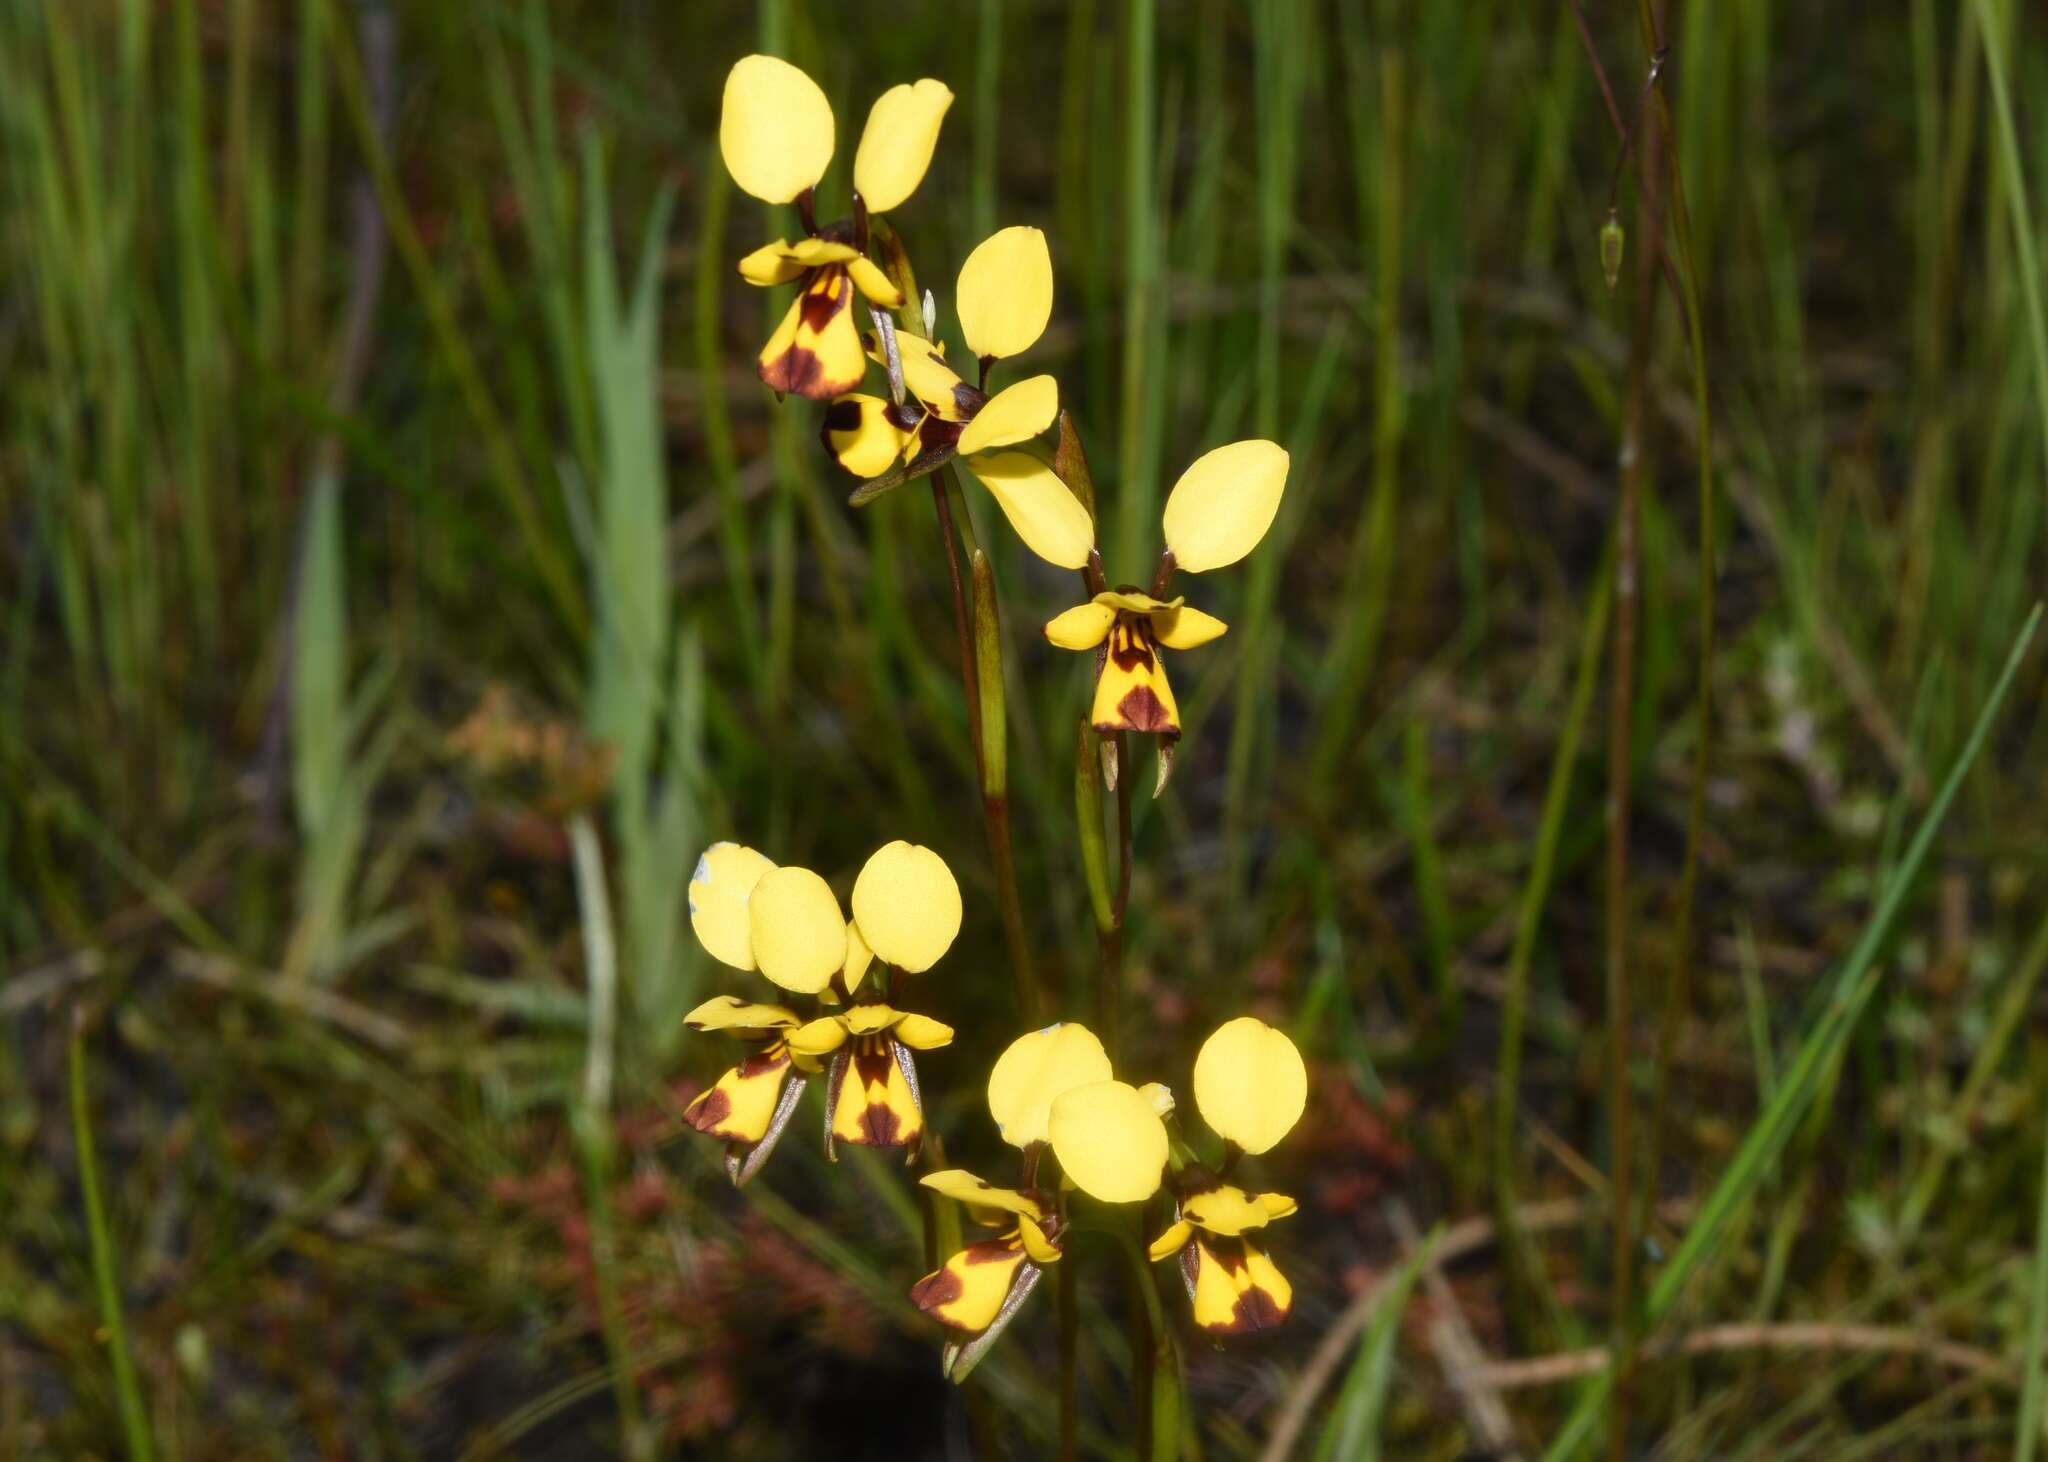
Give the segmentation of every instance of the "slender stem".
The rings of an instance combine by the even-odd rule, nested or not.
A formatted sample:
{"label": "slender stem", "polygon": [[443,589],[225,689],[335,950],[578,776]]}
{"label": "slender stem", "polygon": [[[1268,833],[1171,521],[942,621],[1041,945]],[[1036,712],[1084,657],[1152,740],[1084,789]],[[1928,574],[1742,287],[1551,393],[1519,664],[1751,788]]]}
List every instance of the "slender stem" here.
{"label": "slender stem", "polygon": [[69,1095],[81,1190],[89,1239],[95,1286],[111,1364],[123,1430],[131,1462],[149,1462],[153,1455],[149,1422],[128,1342],[113,1244],[102,1197],[88,1103],[83,1036],[83,1011],[75,1011],[68,1047]]}
{"label": "slender stem", "polygon": [[931,486],[946,562],[953,603],[963,688],[976,764],[978,784],[985,779],[980,698],[977,691],[971,630],[953,518],[948,502],[943,474],[933,474]]}
{"label": "slender stem", "polygon": [[1610,1316],[1617,1359],[1617,1381],[1609,1456],[1618,1462],[1626,1453],[1635,1353],[1632,1284],[1634,1264],[1632,1154],[1632,1090],[1629,1078],[1629,975],[1627,959],[1630,812],[1635,655],[1639,585],[1639,520],[1648,444],[1650,374],[1661,233],[1657,179],[1663,142],[1661,116],[1645,115],[1638,150],[1641,172],[1633,317],[1631,323],[1627,409],[1621,453],[1622,474],[1615,591],[1613,673],[1609,708],[1608,829],[1605,945],[1611,1237]]}
{"label": "slender stem", "polygon": [[[932,488],[944,544],[959,642],[963,691],[967,704],[985,827],[1020,1013],[1026,1024],[1036,1026],[1042,1018],[1043,1005],[1026,932],[1016,874],[1007,794],[1004,681],[998,607],[992,564],[978,548],[955,470],[949,464],[933,475]],[[971,616],[960,570],[959,551],[964,546],[973,569],[973,606]]]}
{"label": "slender stem", "polygon": [[1097,994],[1097,1016],[1104,1045],[1113,1062],[1119,1057],[1121,996],[1123,965],[1123,934],[1131,881],[1132,841],[1132,791],[1128,733],[1118,732],[1106,744],[1114,748],[1117,768],[1116,785],[1118,836],[1118,869],[1111,924],[1099,934],[1100,959]]}
{"label": "slender stem", "polygon": [[1696,416],[1698,555],[1695,739],[1682,870],[1674,926],[1673,960],[1667,980],[1658,1038],[1654,1093],[1646,1151],[1643,1202],[1647,1211],[1655,1200],[1679,1025],[1690,1005],[1696,893],[1713,744],[1712,673],[1716,642],[1716,500],[1712,466],[1712,417],[1696,264],[1676,139],[1666,94],[1660,88],[1656,99],[1670,144],[1666,150],[1673,230],[1691,358]]}

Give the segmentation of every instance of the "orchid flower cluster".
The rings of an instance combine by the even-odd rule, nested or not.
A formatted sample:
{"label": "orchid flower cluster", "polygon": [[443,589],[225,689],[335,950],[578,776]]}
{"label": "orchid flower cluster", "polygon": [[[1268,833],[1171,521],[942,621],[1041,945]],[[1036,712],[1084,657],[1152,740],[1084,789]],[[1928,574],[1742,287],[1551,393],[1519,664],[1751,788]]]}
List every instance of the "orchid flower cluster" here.
{"label": "orchid flower cluster", "polygon": [[[910,479],[966,467],[1032,554],[1080,575],[1085,598],[1044,625],[1052,645],[1095,657],[1088,726],[1109,752],[1129,732],[1158,738],[1162,788],[1183,723],[1160,652],[1193,650],[1224,634],[1224,622],[1168,593],[1174,573],[1221,569],[1249,555],[1274,523],[1286,483],[1288,454],[1269,440],[1231,442],[1194,460],[1166,499],[1161,557],[1148,589],[1108,582],[1096,537],[1091,488],[1061,476],[1075,431],[1051,374],[1032,375],[992,390],[991,373],[1037,345],[1051,317],[1054,272],[1043,232],[1005,226],[973,248],[958,273],[953,308],[966,358],[949,360],[934,295],[918,296],[902,236],[882,218],[910,200],[929,169],[952,92],[932,78],[890,88],[873,104],[855,154],[850,216],[820,224],[816,192],[835,151],[833,108],[815,82],[788,62],[753,54],[729,72],[719,134],[726,167],[740,188],[769,205],[794,205],[803,234],[766,244],[738,261],[742,278],[756,286],[797,285],[796,295],[757,357],[759,378],[777,394],[825,402],[819,434],[827,452],[859,482],[856,505]],[[1084,1025],[1059,1021],[1012,1041],[989,1073],[985,1097],[998,1136],[1020,1154],[1011,1187],[935,1162],[920,1182],[995,1234],[962,1247],[912,1287],[913,1303],[948,1329],[944,1372],[960,1380],[1018,1312],[1047,1268],[1064,1260],[1076,1236],[1136,1211],[1154,1219],[1150,1258],[1178,1264],[1198,1329],[1218,1340],[1268,1330],[1289,1315],[1293,1290],[1263,1249],[1262,1229],[1296,1210],[1292,1198],[1240,1185],[1238,1164],[1272,1149],[1303,1114],[1306,1066],[1286,1034],[1248,1015],[1228,1021],[1206,1039],[1192,1068],[1193,1103],[1221,1149],[1205,1163],[1182,1131],[1170,1088],[1118,1080],[1103,1042]],[[948,1046],[953,1028],[896,1002],[902,989],[942,961],[962,926],[960,886],[938,852],[897,840],[870,856],[851,886],[850,917],[825,877],[727,841],[705,851],[688,886],[691,925],[707,953],[809,1005],[724,993],[696,1007],[686,1024],[745,1040],[753,1049],[686,1107],[684,1121],[726,1145],[726,1171],[737,1186],[751,1179],[775,1147],[814,1076],[824,1083],[823,1141],[899,1150],[915,1163],[928,1134],[916,1055]],[[1040,440],[1060,423],[1058,455]],[[887,394],[861,390],[876,371]]]}

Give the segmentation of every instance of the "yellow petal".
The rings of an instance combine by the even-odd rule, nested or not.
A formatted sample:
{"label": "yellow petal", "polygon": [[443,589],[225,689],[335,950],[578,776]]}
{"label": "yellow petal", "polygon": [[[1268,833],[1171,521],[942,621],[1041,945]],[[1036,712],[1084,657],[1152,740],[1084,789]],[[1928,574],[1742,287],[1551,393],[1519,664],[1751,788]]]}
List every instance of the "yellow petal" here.
{"label": "yellow petal", "polygon": [[759,355],[758,370],[761,379],[775,391],[826,401],[847,393],[860,383],[867,365],[851,306],[853,287],[844,267],[830,267],[814,272]]}
{"label": "yellow petal", "polygon": [[1291,1309],[1292,1286],[1266,1256],[1242,1238],[1217,1238],[1198,1234],[1193,1245],[1183,1253],[1184,1271],[1192,1265],[1191,1286],[1195,1323],[1213,1336],[1236,1336],[1274,1328],[1284,1321]]}
{"label": "yellow petal", "polygon": [[743,191],[771,205],[790,202],[822,177],[834,150],[834,121],[830,105],[820,88],[803,71],[778,58],[757,54],[744,57],[731,68],[724,87],[720,132],[720,149],[729,172]]}
{"label": "yellow petal", "polygon": [[787,247],[792,259],[809,269],[837,263],[847,263],[859,257],[858,251],[849,244],[819,237],[806,237]]}
{"label": "yellow petal", "polygon": [[1049,428],[1058,415],[1057,381],[1049,374],[1032,377],[1005,388],[980,407],[961,434],[957,448],[962,456],[993,448],[1017,444],[1037,436]]}
{"label": "yellow petal", "polygon": [[953,1028],[941,1022],[917,1013],[906,1013],[901,1016],[893,1031],[895,1038],[905,1045],[916,1050],[938,1049],[951,1043],[955,1034]]}
{"label": "yellow petal", "polygon": [[755,969],[747,899],[761,877],[775,867],[772,861],[751,848],[729,841],[712,845],[700,857],[687,890],[692,927],[706,951],[721,962],[741,970]]}
{"label": "yellow petal", "polygon": [[1133,589],[1104,590],[1094,596],[1093,602],[1116,610],[1149,616],[1180,609],[1185,601],[1185,596],[1177,596],[1170,600],[1159,600],[1148,594]]}
{"label": "yellow petal", "polygon": [[1110,1080],[1069,1088],[1052,1103],[1049,1124],[1050,1140],[1063,1172],[1083,1191],[1103,1202],[1122,1203],[1142,1201],[1157,1190],[1167,1158],[1168,1140],[1163,1121],[1142,1094],[1126,1083]]}
{"label": "yellow petal", "polygon": [[778,239],[775,243],[765,245],[739,260],[738,270],[748,283],[765,287],[791,282],[806,272],[806,265],[793,256],[790,246],[785,240]]}
{"label": "yellow petal", "polygon": [[913,84],[899,84],[882,93],[872,107],[856,154],[853,185],[870,211],[880,213],[896,208],[915,191],[929,167],[945,113],[954,95],[942,82],[927,78]]}
{"label": "yellow petal", "polygon": [[1021,1247],[1005,1240],[993,1240],[968,1246],[948,1259],[942,1268],[920,1280],[911,1291],[912,1300],[923,1312],[954,1328],[976,1334],[986,1329],[995,1319],[1026,1256]]}
{"label": "yellow petal", "polygon": [[858,989],[873,958],[872,952],[861,937],[855,924],[849,920],[847,927],[847,952],[841,973],[841,982],[849,995]]}
{"label": "yellow petal", "polygon": [[904,302],[901,291],[874,262],[863,255],[852,257],[848,264],[849,275],[862,294],[873,303],[886,309],[900,308]]}
{"label": "yellow petal", "polygon": [[1052,266],[1044,234],[1037,228],[1015,225],[992,234],[970,253],[959,274],[955,304],[969,351],[978,358],[1002,358],[1017,355],[1038,341],[1049,319],[1053,294]]}
{"label": "yellow petal", "polygon": [[1109,651],[1098,679],[1091,712],[1091,724],[1099,731],[1125,730],[1178,737],[1182,729],[1177,706],[1148,619],[1123,613],[1117,617],[1109,638]]}
{"label": "yellow petal", "polygon": [[834,1105],[831,1129],[836,1140],[858,1145],[877,1147],[904,1147],[919,1139],[924,1126],[921,1111],[891,1044],[884,1041],[879,1049],[857,1049],[848,1061],[845,1076]]}
{"label": "yellow petal", "polygon": [[1176,1108],[1176,1101],[1171,1089],[1162,1083],[1152,1082],[1142,1085],[1139,1089],[1141,1094],[1162,1118],[1172,1115]]}
{"label": "yellow petal", "polygon": [[1046,1234],[1040,1224],[1028,1216],[1021,1216],[1017,1226],[1017,1234],[1028,1258],[1041,1265],[1058,1262],[1063,1252]]}
{"label": "yellow petal", "polygon": [[1283,1138],[1301,1116],[1305,1106],[1308,1079],[1301,1055],[1287,1035],[1248,1015],[1225,1023],[1206,1040],[1193,1066],[1195,1101],[1206,1123],[1220,1136],[1253,1155],[1265,1152]]}
{"label": "yellow petal", "polygon": [[1212,1234],[1234,1236],[1265,1225],[1273,1215],[1263,1203],[1240,1188],[1226,1184],[1189,1196],[1182,1205],[1183,1215],[1194,1224]]}
{"label": "yellow petal", "polygon": [[1112,1065],[1099,1039],[1083,1025],[1060,1022],[1016,1039],[1001,1055],[990,1072],[987,1095],[990,1112],[1004,1141],[1020,1149],[1048,1139],[1049,1112],[1054,1101],[1068,1089],[1110,1079]]}
{"label": "yellow petal", "polygon": [[1269,1220],[1289,1216],[1295,1213],[1298,1207],[1296,1200],[1287,1195],[1270,1192],[1257,1194],[1255,1200],[1265,1209]]}
{"label": "yellow petal", "polygon": [[849,1033],[856,1036],[870,1034],[892,1026],[902,1018],[902,1014],[885,1003],[868,1003],[852,1007],[843,1018]]}
{"label": "yellow petal", "polygon": [[827,447],[842,467],[857,477],[875,478],[890,470],[902,450],[906,433],[889,418],[891,402],[870,395],[855,394],[839,397],[825,412],[821,431]]}
{"label": "yellow petal", "polygon": [[919,337],[899,330],[896,335],[899,358],[906,386],[933,414],[946,421],[959,422],[966,420],[968,404],[977,398],[944,360],[942,350]]}
{"label": "yellow petal", "polygon": [[969,1206],[1036,1218],[1044,1218],[1044,1210],[1035,1199],[1023,1191],[997,1187],[964,1170],[953,1169],[926,1174],[919,1182],[940,1194]]}
{"label": "yellow petal", "polygon": [[815,1058],[828,1054],[843,1045],[849,1036],[845,1021],[839,1016],[828,1015],[810,1021],[791,1033],[787,1040],[791,1050],[802,1056]]}
{"label": "yellow petal", "polygon": [[863,938],[878,958],[909,973],[923,972],[943,956],[959,932],[963,909],[958,885],[943,859],[931,849],[899,840],[884,846],[871,856],[857,878],[852,895],[854,917]]}
{"label": "yellow petal", "polygon": [[1155,638],[1164,647],[1176,650],[1189,650],[1212,641],[1226,632],[1227,626],[1223,621],[1195,608],[1183,607],[1155,612],[1150,618]]}
{"label": "yellow petal", "polygon": [[763,1032],[793,1027],[800,1023],[795,1013],[780,1005],[748,1002],[729,995],[715,997],[701,1004],[684,1017],[685,1026],[696,1031],[730,1030]]}
{"label": "yellow petal", "polygon": [[824,988],[841,968],[846,958],[846,921],[828,884],[810,869],[784,867],[765,874],[756,885],[748,902],[754,954],[762,974],[775,984],[796,993],[813,994]]}
{"label": "yellow petal", "polygon": [[1084,566],[1094,545],[1094,524],[1088,511],[1053,470],[1031,454],[1017,451],[991,452],[968,460],[969,468],[995,498],[1009,522],[1029,549],[1059,568],[1078,569]]}
{"label": "yellow petal", "polygon": [[1089,603],[1073,607],[1046,624],[1045,633],[1049,641],[1058,647],[1074,651],[1094,650],[1107,635],[1116,617],[1114,610],[1098,604]]}
{"label": "yellow petal", "polygon": [[789,1054],[778,1050],[753,1056],[726,1072],[713,1087],[698,1095],[684,1110],[684,1120],[698,1131],[729,1141],[749,1144],[759,1142],[767,1131],[785,1080],[792,1072]]}
{"label": "yellow petal", "polygon": [[1148,1256],[1152,1261],[1157,1262],[1178,1254],[1189,1242],[1193,1235],[1192,1225],[1184,1219],[1177,1220],[1148,1246]]}
{"label": "yellow petal", "polygon": [[1288,453],[1270,440],[1252,439],[1221,446],[1198,458],[1175,484],[1163,514],[1165,540],[1179,567],[1195,573],[1225,566],[1242,559],[1256,547],[1274,520],[1284,488],[1289,462]]}

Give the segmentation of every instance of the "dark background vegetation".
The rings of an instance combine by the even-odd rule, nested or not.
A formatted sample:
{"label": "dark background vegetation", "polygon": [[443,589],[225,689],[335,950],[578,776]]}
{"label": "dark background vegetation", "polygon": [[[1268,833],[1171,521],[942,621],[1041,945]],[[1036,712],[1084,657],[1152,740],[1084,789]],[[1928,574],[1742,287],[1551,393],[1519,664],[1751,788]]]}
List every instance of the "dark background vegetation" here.
{"label": "dark background vegetation", "polygon": [[[1051,1450],[1053,1306],[1041,1296],[960,1398],[938,1378],[936,1332],[904,1298],[923,1265],[914,1191],[888,1161],[822,1162],[809,1115],[743,1196],[676,1114],[734,1049],[675,1027],[688,1003],[736,984],[677,930],[682,886],[703,843],[734,836],[836,882],[894,836],[936,846],[962,879],[966,927],[918,1000],[962,1035],[923,1064],[934,1124],[967,1167],[1005,1170],[980,1094],[989,1060],[1019,1031],[977,804],[937,532],[921,486],[853,514],[805,402],[775,403],[751,372],[774,309],[731,263],[793,223],[733,194],[714,141],[723,72],[756,47],[796,59],[836,102],[832,213],[871,97],[923,74],[958,92],[929,180],[896,219],[942,308],[960,258],[994,225],[1044,226],[1058,270],[1053,327],[1024,365],[1055,372],[1092,455],[1112,579],[1147,573],[1165,487],[1208,445],[1267,434],[1294,453],[1282,518],[1252,561],[1184,586],[1233,632],[1172,665],[1190,730],[1168,795],[1139,797],[1124,1065],[1182,1088],[1202,1034],[1247,1010],[1295,1031],[1314,1071],[1309,1117],[1257,1170],[1304,1210],[1273,1233],[1298,1304],[1279,1338],[1219,1354],[1183,1334],[1201,1456],[1254,1457],[1293,1407],[1301,1455],[1538,1453],[1612,1329],[1603,864],[1614,604],[1605,587],[1630,389],[1633,251],[1611,293],[1598,256],[1618,142],[1567,7],[1388,0],[349,4],[343,0],[7,0],[0,11],[0,1222],[0,1446],[8,1457],[119,1455],[140,1426],[174,1457],[930,1456]],[[2008,1456],[2019,1410],[2047,1053],[2034,992],[2048,952],[2037,653],[1878,948],[1875,995],[1836,1040],[1822,999],[1957,757],[2043,578],[2043,418],[2029,334],[2040,262],[2013,224],[2048,187],[2048,40],[2034,6],[1673,3],[1662,24],[1711,398],[1719,596],[1695,938],[1675,932],[1699,716],[1695,381],[1679,299],[1661,281],[1646,365],[1625,929],[1636,1181],[1661,1077],[1670,1080],[1637,1293],[1655,1284],[1700,1199],[1733,1172],[1738,1200],[1645,1346],[1628,1446],[1662,1457]],[[1084,672],[1035,630],[1073,596],[968,489],[1004,593],[1018,852],[1031,941],[1068,1014],[1089,1011],[1096,950],[1073,829],[1071,749]],[[575,886],[577,817],[598,840],[625,982],[613,1091],[590,1102],[589,900]],[[1083,1285],[1084,1443],[1115,1456],[1128,1422],[1119,1283],[1105,1260]],[[1379,1328],[1332,1329],[1441,1220],[1445,1260]],[[1626,115],[1646,74],[1634,6],[1587,0],[1592,37]],[[74,1117],[89,1114],[124,1340],[96,1291]],[[1778,1152],[1738,1149],[1785,1091],[1802,1094]],[[1991,70],[2010,77],[2019,158],[2000,145]],[[1502,1082],[1504,1012],[1526,1015],[1519,1075]],[[1661,1061],[1664,989],[1692,970]]]}

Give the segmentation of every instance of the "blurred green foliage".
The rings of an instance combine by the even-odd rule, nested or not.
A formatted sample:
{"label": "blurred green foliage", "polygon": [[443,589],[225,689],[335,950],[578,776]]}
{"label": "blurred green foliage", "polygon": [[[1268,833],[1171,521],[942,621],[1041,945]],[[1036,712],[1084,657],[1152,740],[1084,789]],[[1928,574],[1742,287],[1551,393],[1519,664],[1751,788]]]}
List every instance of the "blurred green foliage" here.
{"label": "blurred green foliage", "polygon": [[[939,848],[962,879],[967,925],[924,1000],[963,1037],[923,1065],[933,1125],[964,1166],[996,1151],[979,1084],[1016,1026],[936,527],[918,490],[852,512],[806,402],[775,403],[750,366],[774,310],[730,266],[791,223],[735,198],[715,148],[720,79],[756,47],[797,60],[840,105],[834,213],[868,99],[895,81],[934,74],[959,93],[928,182],[894,220],[941,301],[965,252],[993,226],[1045,227],[1058,269],[1054,325],[1026,363],[1053,372],[1087,442],[1113,575],[1146,560],[1166,488],[1203,448],[1264,433],[1294,453],[1282,517],[1251,563],[1202,587],[1232,633],[1175,665],[1188,734],[1164,799],[1138,798],[1126,1064],[1179,1086],[1202,1032],[1249,1009],[1296,1031],[1317,1075],[1309,1122],[1276,1162],[1305,1209],[1276,1239],[1299,1298],[1289,1330],[1262,1348],[1187,1352],[1191,1450],[1253,1457],[1292,1408],[1301,1445],[1449,1458],[1482,1441],[1494,1405],[1534,1456],[1573,1407],[1573,1380],[1498,1363],[1579,1353],[1608,1337],[1601,1029],[1602,655],[1631,304],[1602,270],[1617,139],[1568,8],[1382,0],[975,0],[968,4],[351,4],[346,0],[0,0],[0,1112],[0,1435],[13,1456],[112,1455],[141,1405],[163,1456],[1020,1455],[1052,1450],[1051,1312],[1023,1320],[956,1394],[905,1291],[928,1257],[906,1176],[861,1151],[829,1169],[798,1133],[743,1197],[675,1114],[729,1053],[676,1028],[706,973],[680,901],[698,847],[733,835],[846,886],[869,850],[899,836]],[[2007,1456],[2014,1447],[2047,1060],[2033,998],[2047,948],[2037,648],[1915,879],[1889,880],[1984,707],[2048,562],[2033,232],[2048,161],[2048,31],[2013,0],[1888,6],[1672,3],[1665,70],[1709,362],[1720,594],[1695,950],[1673,934],[1697,723],[1694,375],[1679,300],[1663,296],[1652,343],[1633,717],[1630,919],[1639,1104],[1650,1105],[1656,1000],[1672,967],[1694,960],[1641,1267],[1659,1317],[1632,1388],[1633,1440],[1667,1457]],[[1096,947],[1068,761],[1085,672],[1036,632],[1072,595],[969,494],[1005,603],[1010,794],[1030,941],[1062,1011],[1086,1014]],[[601,842],[620,955],[619,1068],[609,1123],[571,1125],[590,1088],[587,933],[566,830],[581,815]],[[1083,1450],[1119,1456],[1130,1372],[1115,1295],[1083,1306]],[[1424,1283],[1402,1322],[1351,1305],[1378,1275],[1414,1280],[1402,1217],[1489,1222],[1513,1195],[1509,1241],[1439,1236],[1456,1322]],[[71,1111],[89,1112],[134,1377],[109,1359]],[[1625,113],[1646,71],[1633,7],[1588,6],[1592,37]],[[1899,912],[1849,1021],[1821,997],[1887,891]],[[1759,1131],[1774,1145],[1708,1243],[1683,1247],[1691,1212]],[[1676,1339],[1733,1324],[1798,1327],[1682,1351]],[[73,1101],[65,1044],[77,1014],[92,1099]]]}

